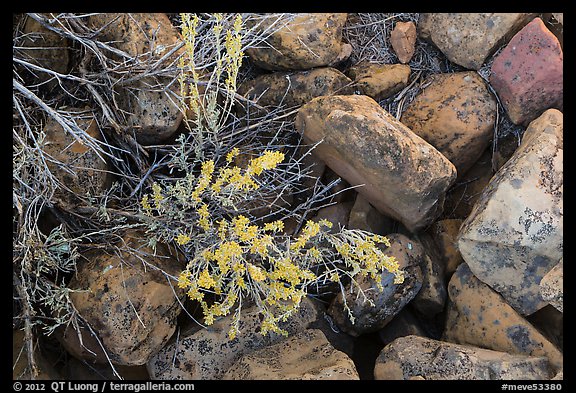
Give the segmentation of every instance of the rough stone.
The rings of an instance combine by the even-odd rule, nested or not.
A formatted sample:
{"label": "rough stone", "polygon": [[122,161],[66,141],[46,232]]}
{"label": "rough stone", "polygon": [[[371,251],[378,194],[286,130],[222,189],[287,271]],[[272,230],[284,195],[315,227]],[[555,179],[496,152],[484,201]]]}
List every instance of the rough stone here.
{"label": "rough stone", "polygon": [[563,312],[563,259],[561,259],[559,263],[546,274],[542,279],[540,283],[540,290],[542,298],[561,312]]}
{"label": "rough stone", "polygon": [[[81,202],[80,198],[91,196],[102,195],[110,186],[112,182],[112,175],[110,174],[106,156],[100,152],[101,157],[90,147],[76,140],[74,136],[64,130],[60,124],[53,119],[49,119],[43,130],[46,135],[46,142],[42,151],[54,160],[47,160],[47,165],[51,172],[60,183],[53,197],[68,207],[73,206]],[[95,119],[91,116],[78,115],[76,119],[77,125],[97,143],[102,142],[103,137]]]}
{"label": "rough stone", "polygon": [[465,345],[460,345],[417,336],[405,336],[397,339],[383,349],[377,359],[374,374],[376,380],[407,380],[416,377],[421,377],[426,380],[546,380],[553,377],[546,357],[533,357],[521,355],[516,355]]}
{"label": "rough stone", "polygon": [[492,165],[492,150],[489,146],[481,156],[462,177],[449,188],[446,194],[443,213],[438,219],[466,219],[470,214],[475,204],[488,184],[495,172]]}
{"label": "rough stone", "polygon": [[[257,308],[253,306],[242,310],[239,326],[241,330],[233,340],[228,339],[228,332],[232,318],[232,314],[218,320],[212,325],[205,329],[198,330],[190,334],[181,334],[178,341],[172,341],[151,358],[147,365],[151,379],[162,380],[210,380],[221,379],[227,370],[241,357],[281,341],[284,337],[274,333],[262,335],[260,329],[261,322]],[[310,300],[305,298],[297,312],[285,322],[281,322],[279,326],[291,335],[304,330],[319,317],[317,306]]]}
{"label": "rough stone", "polygon": [[[126,118],[127,125],[134,131],[137,141],[142,144],[152,144],[159,143],[174,135],[182,121],[183,115],[178,105],[178,99],[173,97],[180,97],[180,87],[178,83],[173,83],[170,88],[170,92],[162,91],[174,80],[172,76],[160,77],[150,76],[136,81],[125,86],[120,86],[116,88],[118,107],[127,113]],[[88,25],[98,32],[97,38],[104,41],[110,41],[110,45],[123,52],[133,57],[147,55],[159,60],[183,40],[177,29],[172,24],[165,13],[132,13],[128,14],[108,13],[90,15]],[[184,52],[183,47],[168,58],[166,62],[174,61]]]}
{"label": "rough stone", "polygon": [[356,337],[363,334],[377,331],[383,328],[407,304],[415,297],[422,285],[422,274],[420,266],[422,258],[421,251],[417,249],[415,242],[402,234],[391,234],[387,236],[391,244],[390,248],[384,250],[387,255],[395,257],[400,267],[405,273],[405,281],[401,284],[394,284],[394,275],[386,271],[381,274],[380,279],[384,290],[378,291],[376,282],[369,277],[358,277],[356,281],[366,296],[374,305],[370,305],[369,301],[365,301],[363,296],[358,294],[358,286],[349,284],[345,285],[346,302],[354,318],[354,323],[352,323],[347,312],[344,308],[344,298],[341,291],[333,300],[327,312],[344,332]]}
{"label": "rough stone", "polygon": [[477,161],[490,143],[493,135],[498,103],[488,89],[483,79],[474,71],[442,74],[435,74],[427,79],[427,87],[418,94],[411,103],[407,106],[400,119],[406,126],[433,146],[450,160],[456,168],[459,179]]}
{"label": "rough stone", "polygon": [[376,234],[385,235],[393,231],[394,223],[395,221],[383,215],[372,206],[365,197],[358,193],[357,194],[354,203],[349,215],[349,218],[347,227],[350,229],[359,229],[368,231]]}
{"label": "rough stone", "polygon": [[[174,284],[169,282],[166,274],[177,276],[183,268],[175,259],[169,256],[167,248],[158,243],[156,251],[142,244],[147,234],[137,230],[129,230],[118,245],[121,254],[105,253],[99,250],[89,251],[85,256],[89,261],[78,265],[76,274],[72,279],[68,287],[79,291],[70,293],[70,297],[79,314],[90,324],[97,334],[113,364],[132,366],[145,364],[154,354],[161,349],[172,335],[176,327],[176,318],[181,311],[180,302],[175,295],[183,298],[185,293]],[[85,349],[78,341],[78,336],[71,326],[64,333],[60,341],[71,354],[81,359],[103,363],[107,361],[95,339],[83,329],[82,333]],[[137,251],[128,252],[126,247],[130,247]],[[94,351],[95,356],[88,351]]]}
{"label": "rough stone", "polygon": [[[336,94],[345,95],[354,93],[353,83],[351,79],[335,68],[327,67],[322,67],[311,70],[296,72],[276,72],[260,75],[255,78],[242,83],[238,89],[238,93],[262,107],[272,110],[276,109],[280,106],[291,108],[301,106],[316,97]],[[258,111],[254,116],[263,115]],[[244,113],[245,109],[238,107]]]}
{"label": "rough stone", "polygon": [[554,108],[562,110],[563,106],[563,52],[558,40],[547,28],[540,18],[536,18],[514,36],[503,50],[496,57],[491,68],[490,83],[499,96],[502,103],[511,121],[516,124],[526,125],[539,116],[547,109]]}
{"label": "rough stone", "polygon": [[477,70],[481,68],[487,58],[503,45],[519,30],[534,17],[534,14],[518,13],[422,13],[418,25],[418,34],[422,38],[430,41],[442,51],[449,60],[466,68]]}
{"label": "rough stone", "polygon": [[442,312],[444,308],[447,296],[445,275],[436,246],[432,238],[424,232],[417,236],[413,242],[415,250],[421,254],[421,268],[423,276],[422,285],[421,289],[412,301],[411,306],[419,313],[430,319]]}
{"label": "rough stone", "polygon": [[403,64],[408,63],[413,57],[415,50],[415,45],[417,37],[416,25],[410,21],[408,22],[397,22],[390,36],[390,43],[399,60]]}
{"label": "rough stone", "polygon": [[[69,40],[43,26],[41,23],[29,16],[25,16],[22,41],[17,44],[20,48],[15,49],[18,57],[27,62],[61,74],[68,74],[70,66]],[[46,90],[52,90],[58,88],[59,84],[52,74],[37,70],[33,70],[34,84],[39,84],[46,83]],[[16,62],[14,65],[20,67]]]}
{"label": "rough stone", "polygon": [[327,220],[333,223],[333,226],[330,230],[330,232],[335,233],[339,232],[340,228],[344,228],[349,220],[350,212],[353,206],[352,202],[341,202],[328,206],[319,209],[317,213],[311,220],[317,222],[321,220]]}
{"label": "rough stone", "polygon": [[361,93],[369,96],[377,101],[387,98],[398,92],[407,86],[411,70],[408,65],[400,64],[381,64],[366,62],[361,62],[349,68],[348,74],[354,81],[357,87]]}
{"label": "rough stone", "polygon": [[463,263],[458,268],[452,277],[448,286],[448,292],[450,300],[443,340],[456,343],[474,345],[498,351],[529,356],[543,356],[547,358],[552,366],[558,369],[562,366],[563,358],[561,351],[557,348],[531,324],[521,315],[517,312],[497,293],[473,275],[467,264]]}
{"label": "rough stone", "polygon": [[386,345],[392,342],[397,338],[412,335],[427,337],[427,333],[421,324],[419,320],[408,307],[404,307],[384,328],[378,331],[379,338],[385,346]]}
{"label": "rough stone", "polygon": [[380,212],[403,223],[410,231],[415,232],[427,226],[441,214],[445,192],[455,179],[456,171],[453,165],[433,147],[385,111],[370,97],[361,95],[344,96],[318,97],[301,107],[296,118],[296,129],[303,134],[306,143],[314,143],[324,140],[315,150],[315,154],[329,167],[352,185],[364,185],[356,189]]}
{"label": "rough stone", "polygon": [[227,380],[358,380],[359,377],[353,362],[346,354],[335,349],[327,340],[322,331],[315,329],[307,329],[282,341],[241,357],[227,370],[222,379]]}
{"label": "rough stone", "polygon": [[445,277],[449,279],[459,265],[464,261],[457,247],[457,238],[463,219],[446,219],[437,221],[431,225],[428,232],[432,237],[437,247],[439,254],[442,267],[444,271]]}
{"label": "rough stone", "polygon": [[458,246],[463,258],[477,277],[502,295],[512,307],[524,315],[531,314],[547,304],[541,297],[539,283],[562,257],[563,249],[563,118],[561,112],[551,109],[532,122],[524,134],[521,144],[512,157],[494,176],[474,207],[470,215],[462,225],[458,239]]}
{"label": "rough stone", "polygon": [[298,13],[279,18],[275,15],[266,16],[262,19],[257,19],[246,21],[249,27],[257,26],[257,31],[264,31],[269,29],[276,30],[266,38],[266,42],[247,49],[246,53],[255,64],[262,68],[269,70],[301,70],[334,65],[346,59],[350,56],[352,49],[350,45],[342,42],[342,30],[347,18],[347,13]]}

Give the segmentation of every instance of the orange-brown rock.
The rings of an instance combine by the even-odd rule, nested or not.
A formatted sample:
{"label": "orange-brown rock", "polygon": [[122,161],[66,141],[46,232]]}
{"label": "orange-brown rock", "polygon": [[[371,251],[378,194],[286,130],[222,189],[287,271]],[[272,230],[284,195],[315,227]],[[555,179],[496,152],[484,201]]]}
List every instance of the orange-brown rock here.
{"label": "orange-brown rock", "polygon": [[398,92],[407,86],[411,70],[408,65],[400,64],[381,64],[366,62],[360,62],[349,69],[348,73],[355,82],[361,93],[369,96],[378,101],[389,97]]}
{"label": "orange-brown rock", "polygon": [[412,58],[414,54],[417,35],[415,23],[410,21],[408,22],[397,22],[390,36],[390,43],[399,60],[403,64],[408,63]]}
{"label": "orange-brown rock", "polygon": [[314,143],[322,141],[313,152],[329,167],[353,186],[360,185],[357,189],[372,205],[382,213],[402,222],[410,230],[415,232],[429,225],[442,211],[444,194],[456,177],[456,170],[446,157],[379,106],[377,102],[367,95],[318,97],[301,107],[296,118],[296,129],[303,134],[306,143]]}
{"label": "orange-brown rock", "polygon": [[427,81],[427,87],[419,93],[406,108],[402,115],[400,120],[415,133],[432,145],[452,162],[456,168],[459,178],[478,160],[490,142],[493,134],[497,108],[497,102],[488,89],[483,79],[474,71],[432,75]]}
{"label": "orange-brown rock", "polygon": [[256,26],[258,32],[273,32],[267,37],[265,42],[247,49],[246,53],[254,63],[267,70],[301,70],[334,65],[346,59],[350,56],[352,49],[350,45],[342,41],[342,30],[347,18],[347,13],[300,13],[296,14],[287,14],[279,18],[276,14],[266,16],[262,19],[247,20],[247,26]]}

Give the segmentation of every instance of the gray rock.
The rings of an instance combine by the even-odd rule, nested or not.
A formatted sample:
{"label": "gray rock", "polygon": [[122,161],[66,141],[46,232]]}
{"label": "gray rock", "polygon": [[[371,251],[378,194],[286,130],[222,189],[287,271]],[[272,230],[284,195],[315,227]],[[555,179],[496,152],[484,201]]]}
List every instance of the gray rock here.
{"label": "gray rock", "polygon": [[241,357],[227,370],[222,379],[227,380],[355,380],[359,379],[354,363],[346,354],[335,349],[327,340],[322,331],[315,329],[307,329],[277,343],[266,347]]}
{"label": "gray rock", "polygon": [[384,348],[376,360],[374,375],[376,380],[406,380],[421,377],[427,380],[543,380],[550,379],[552,375],[547,359],[543,357],[533,357],[521,355],[516,355],[465,345],[454,344],[416,336],[407,336],[399,338]]}
{"label": "gray rock", "polygon": [[421,268],[423,276],[422,285],[421,289],[412,301],[411,306],[421,314],[431,319],[435,316],[443,311],[447,297],[446,282],[444,270],[443,266],[439,260],[440,259],[434,242],[432,238],[424,232],[417,236],[418,241],[413,241],[416,249],[420,248],[421,258]]}
{"label": "gray rock", "polygon": [[540,283],[540,289],[543,300],[547,301],[559,311],[563,313],[563,257],[558,264],[543,277]]}
{"label": "gray rock", "polygon": [[490,286],[504,297],[510,305],[523,315],[531,314],[547,304],[540,294],[540,281],[562,257],[563,249],[563,121],[561,112],[551,109],[531,123],[524,135],[521,145],[510,159],[493,177],[468,218],[462,224],[458,240],[458,248],[475,276]]}

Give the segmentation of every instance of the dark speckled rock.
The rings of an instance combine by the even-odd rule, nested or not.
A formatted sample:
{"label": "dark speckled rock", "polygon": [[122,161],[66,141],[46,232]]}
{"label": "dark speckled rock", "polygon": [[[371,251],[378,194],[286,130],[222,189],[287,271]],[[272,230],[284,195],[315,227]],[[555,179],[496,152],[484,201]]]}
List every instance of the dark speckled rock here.
{"label": "dark speckled rock", "polygon": [[447,315],[447,321],[443,339],[451,342],[474,345],[505,352],[533,356],[544,356],[548,358],[552,366],[558,369],[562,367],[563,357],[562,352],[547,339],[531,324],[511,307],[506,302],[503,298],[473,275],[466,263],[462,263],[453,275],[448,287],[448,292],[450,300]]}
{"label": "dark speckled rock", "polygon": [[418,377],[428,380],[547,380],[553,376],[546,357],[532,357],[521,355],[516,355],[465,345],[454,344],[416,336],[405,336],[397,339],[383,349],[376,361],[374,375],[376,380],[406,380]]}
{"label": "dark speckled rock", "polygon": [[458,247],[463,258],[468,264],[474,275],[498,292],[521,314],[528,315],[545,306],[547,302],[542,298],[539,285],[542,278],[556,265],[563,255],[563,117],[561,112],[551,109],[532,122],[525,132],[520,146],[506,163],[493,177],[474,207],[470,215],[462,224],[458,239]]}
{"label": "dark speckled rock", "polygon": [[242,357],[229,368],[222,379],[227,380],[358,380],[359,378],[354,362],[344,353],[335,349],[327,340],[322,331],[315,329],[308,329],[273,345],[264,348]]}
{"label": "dark speckled rock", "polygon": [[[232,314],[217,321],[208,328],[199,330],[179,337],[178,341],[174,341],[167,345],[149,360],[147,366],[151,379],[166,380],[174,379],[185,380],[206,380],[221,379],[225,372],[240,358],[257,350],[281,341],[285,337],[274,333],[263,335],[259,332],[261,323],[258,311],[254,306],[242,310],[240,322],[240,332],[233,340],[229,340],[228,335]],[[318,319],[318,308],[310,299],[303,299],[298,311],[285,322],[280,324],[281,328],[286,330],[291,335],[304,330],[310,324]]]}
{"label": "dark speckled rock", "polygon": [[367,297],[375,305],[370,305],[358,291],[356,285],[351,288],[350,283],[346,287],[346,302],[356,320],[352,323],[347,312],[344,308],[344,299],[341,291],[334,299],[327,312],[344,332],[354,336],[377,331],[384,327],[407,304],[414,298],[422,286],[422,275],[421,266],[425,255],[421,246],[416,242],[401,234],[395,233],[387,236],[390,241],[391,247],[385,250],[386,255],[395,256],[401,269],[405,271],[405,281],[401,284],[393,284],[394,275],[384,270],[380,279],[383,286],[383,291],[379,291],[375,282],[369,277],[358,277],[357,282]]}

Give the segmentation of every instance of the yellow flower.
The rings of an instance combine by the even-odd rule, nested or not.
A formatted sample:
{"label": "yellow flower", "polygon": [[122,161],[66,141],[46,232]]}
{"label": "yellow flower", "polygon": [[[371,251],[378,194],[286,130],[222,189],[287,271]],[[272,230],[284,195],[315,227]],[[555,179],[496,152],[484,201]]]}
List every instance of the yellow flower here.
{"label": "yellow flower", "polygon": [[202,288],[209,289],[215,286],[216,285],[216,281],[214,280],[206,268],[200,274],[197,280],[197,285]]}
{"label": "yellow flower", "polygon": [[248,271],[250,276],[253,280],[257,282],[261,282],[265,280],[266,278],[263,269],[252,264],[248,263]]}
{"label": "yellow flower", "polygon": [[150,214],[151,212],[152,207],[151,206],[149,203],[149,197],[147,194],[142,197],[141,204],[144,209],[146,214]]}
{"label": "yellow flower", "polygon": [[226,161],[227,163],[231,163],[233,159],[237,156],[238,156],[239,152],[240,152],[238,148],[235,147],[228,153],[226,157]]}
{"label": "yellow flower", "polygon": [[188,236],[184,234],[178,234],[178,237],[177,235],[176,240],[177,244],[182,245],[184,245],[190,242],[191,238]]}
{"label": "yellow flower", "polygon": [[283,153],[278,151],[266,151],[259,157],[251,160],[248,166],[248,173],[253,173],[259,175],[265,170],[274,169],[279,163],[283,161],[285,157]]}
{"label": "yellow flower", "polygon": [[199,217],[198,222],[198,223],[203,230],[207,232],[210,230],[211,224],[209,220],[210,216],[210,213],[209,213],[207,204],[203,203],[199,209],[198,210]]}
{"label": "yellow flower", "polygon": [[190,279],[191,275],[190,271],[186,270],[183,270],[178,277],[178,287],[182,289],[189,287],[191,283]]}
{"label": "yellow flower", "polygon": [[268,223],[266,223],[264,227],[264,231],[280,232],[281,231],[284,229],[284,225],[283,221],[279,220],[276,221]]}

